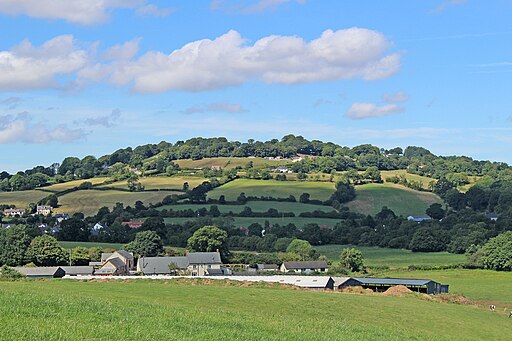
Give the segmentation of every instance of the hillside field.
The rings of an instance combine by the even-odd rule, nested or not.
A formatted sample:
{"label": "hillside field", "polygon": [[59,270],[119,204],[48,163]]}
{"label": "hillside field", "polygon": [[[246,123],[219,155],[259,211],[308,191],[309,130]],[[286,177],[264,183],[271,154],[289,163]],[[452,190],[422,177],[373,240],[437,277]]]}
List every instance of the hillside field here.
{"label": "hillside field", "polygon": [[214,166],[218,166],[224,169],[232,169],[238,167],[244,168],[248,163],[252,161],[254,167],[276,167],[288,164],[292,162],[289,160],[270,160],[263,158],[247,158],[225,157],[220,157],[216,158],[206,158],[198,160],[177,160],[173,162],[177,164],[183,169],[195,169],[210,168]]}
{"label": "hillside field", "polygon": [[70,189],[76,187],[85,182],[90,182],[94,185],[102,183],[110,179],[107,177],[97,177],[95,178],[76,180],[66,182],[55,184],[49,186],[38,188],[37,190],[52,192],[54,192],[54,193]]}
{"label": "hillside field", "polygon": [[[183,189],[183,183],[188,182],[190,189],[194,188],[203,182],[209,180],[201,177],[189,177],[175,176],[171,177],[165,176],[152,176],[150,177],[143,177],[138,180],[145,188],[147,190],[158,189],[181,190]],[[114,183],[100,186],[101,187],[117,188],[124,189],[128,189],[128,185],[127,181],[119,181]]]}
{"label": "hillside field", "polygon": [[14,340],[53,339],[80,340],[91,339],[130,340],[156,340],[171,339],[204,340],[216,335],[225,340],[462,340],[498,340],[512,331],[510,320],[505,316],[471,306],[433,302],[411,295],[407,297],[388,297],[381,295],[363,295],[309,291],[262,284],[238,284],[221,281],[205,284],[195,281],[154,281],[150,280],[93,282],[66,280],[48,280],[42,281],[0,282],[0,330],[4,339]]}
{"label": "hillside field", "polygon": [[60,246],[63,248],[67,249],[71,249],[77,247],[83,247],[88,248],[97,247],[105,249],[106,248],[116,249],[118,250],[123,248],[124,244],[118,243],[111,243],[89,242],[83,242],[63,241],[59,241]]}
{"label": "hillside field", "polygon": [[25,208],[31,203],[35,203],[51,194],[51,193],[44,192],[39,190],[26,190],[28,191],[5,192],[0,192],[0,204],[5,204],[14,205],[18,208]]}
{"label": "hillside field", "polygon": [[[311,223],[315,223],[322,226],[334,227],[339,220],[338,219],[322,218],[313,218],[291,217],[276,218],[262,217],[232,217],[235,226],[240,227],[247,227],[253,223],[258,223],[263,226],[266,220],[272,225],[274,224],[285,225],[291,223],[295,225],[300,229],[305,225]],[[178,223],[179,224],[196,219],[197,218],[183,218],[163,218],[166,224]],[[215,222],[216,218],[213,218]],[[227,219],[226,217],[221,219]]]}
{"label": "hillside field", "polygon": [[121,202],[127,205],[133,206],[136,201],[140,200],[145,204],[161,202],[165,196],[171,194],[167,191],[133,192],[110,190],[79,190],[59,197],[59,207],[54,211],[57,213],[66,213],[83,212],[86,216],[96,214],[98,209],[104,206],[111,208],[118,202]]}
{"label": "hillside field", "polygon": [[369,184],[356,186],[357,197],[352,201],[345,204],[352,211],[360,213],[374,215],[380,211],[384,205],[395,212],[395,214],[404,216],[415,215],[426,215],[425,210],[433,203],[442,203],[442,199],[432,193],[415,191],[400,185],[386,183],[382,184]]}
{"label": "hillside field", "polygon": [[271,196],[277,198],[285,198],[294,195],[298,201],[301,194],[306,192],[310,194],[310,199],[327,200],[334,191],[334,183],[326,182],[315,182],[305,181],[301,182],[295,181],[257,180],[249,179],[237,179],[215,189],[208,193],[208,197],[218,199],[219,195],[224,195],[226,200],[233,201],[243,192],[248,196]]}
{"label": "hillside field", "polygon": [[454,254],[446,252],[413,252],[409,250],[374,247],[357,246],[349,245],[321,245],[314,248],[322,255],[333,261],[338,262],[340,258],[341,253],[344,248],[356,248],[362,252],[365,259],[365,264],[369,266],[387,266],[391,268],[406,268],[411,265],[420,266],[441,266],[462,264],[465,260],[465,256],[460,254]]}

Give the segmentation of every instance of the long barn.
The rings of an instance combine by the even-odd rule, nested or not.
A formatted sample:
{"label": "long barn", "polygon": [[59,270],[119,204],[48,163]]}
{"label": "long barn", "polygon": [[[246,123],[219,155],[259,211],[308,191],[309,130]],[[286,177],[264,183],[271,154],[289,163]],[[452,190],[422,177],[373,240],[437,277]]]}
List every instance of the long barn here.
{"label": "long barn", "polygon": [[407,279],[385,278],[353,278],[357,281],[361,283],[360,285],[364,288],[368,288],[376,292],[381,292],[385,291],[391,287],[399,285],[402,285],[415,292],[419,292],[429,294],[448,293],[449,286],[441,284],[432,280],[424,279]]}

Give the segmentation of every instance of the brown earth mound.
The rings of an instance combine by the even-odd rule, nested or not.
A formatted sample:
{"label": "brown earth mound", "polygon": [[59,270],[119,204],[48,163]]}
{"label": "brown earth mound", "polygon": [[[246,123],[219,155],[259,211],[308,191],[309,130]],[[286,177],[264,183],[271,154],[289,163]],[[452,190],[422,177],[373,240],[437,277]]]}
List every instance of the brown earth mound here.
{"label": "brown earth mound", "polygon": [[398,286],[393,286],[386,290],[383,294],[383,295],[388,296],[400,296],[403,294],[407,293],[411,293],[412,291],[405,286],[401,285],[396,285]]}
{"label": "brown earth mound", "polygon": [[364,294],[369,294],[374,292],[370,289],[365,289],[360,286],[348,286],[340,289],[340,291],[345,293]]}

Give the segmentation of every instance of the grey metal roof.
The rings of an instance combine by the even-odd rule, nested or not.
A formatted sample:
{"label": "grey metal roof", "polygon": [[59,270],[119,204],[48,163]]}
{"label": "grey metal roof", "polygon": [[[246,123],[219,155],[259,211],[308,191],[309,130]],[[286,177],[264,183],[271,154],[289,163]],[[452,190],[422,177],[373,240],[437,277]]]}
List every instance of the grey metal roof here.
{"label": "grey metal roof", "polygon": [[190,264],[222,264],[220,254],[219,252],[192,252],[187,254],[189,255],[185,256],[187,257]]}
{"label": "grey metal roof", "polygon": [[332,277],[332,278],[334,281],[335,286],[338,286],[342,285],[351,279],[355,279],[354,278],[348,277]]}
{"label": "grey metal roof", "polygon": [[14,269],[18,272],[26,276],[30,277],[35,276],[33,277],[46,276],[60,276],[60,275],[64,276],[65,274],[62,268],[60,267],[15,267]]}
{"label": "grey metal roof", "polygon": [[124,261],[117,257],[115,257],[110,259],[109,258],[108,262],[115,266],[117,269],[122,267],[126,265]]}
{"label": "grey metal roof", "polygon": [[93,274],[94,270],[95,269],[91,266],[64,266],[60,267],[66,272],[66,275],[76,275],[80,274],[80,275],[84,274],[89,275]]}
{"label": "grey metal roof", "polygon": [[276,272],[279,268],[280,267],[276,264],[257,264],[258,270],[276,270]]}
{"label": "grey metal roof", "polygon": [[315,269],[328,268],[328,265],[326,261],[303,261],[301,262],[285,262],[283,263],[286,268],[286,269],[290,270],[291,269]]}
{"label": "grey metal roof", "polygon": [[206,270],[209,275],[223,275],[224,273],[222,269],[211,269],[211,268]]}
{"label": "grey metal roof", "polygon": [[307,288],[326,288],[333,279],[328,276],[290,276],[286,275],[268,276],[235,276],[230,276],[220,277],[223,279],[234,280],[238,281],[259,282],[265,282],[287,284]]}
{"label": "grey metal roof", "polygon": [[186,269],[189,264],[188,258],[184,256],[179,257],[140,257],[137,269],[145,274],[170,274],[169,264],[174,263],[181,269]]}
{"label": "grey metal roof", "polygon": [[386,278],[353,278],[360,282],[364,285],[364,284],[375,285],[389,285],[420,286],[426,285],[429,283],[434,281],[426,279],[406,279]]}
{"label": "grey metal roof", "polygon": [[130,253],[124,250],[118,250],[113,253],[116,253],[122,256],[127,259],[133,259],[133,255]]}

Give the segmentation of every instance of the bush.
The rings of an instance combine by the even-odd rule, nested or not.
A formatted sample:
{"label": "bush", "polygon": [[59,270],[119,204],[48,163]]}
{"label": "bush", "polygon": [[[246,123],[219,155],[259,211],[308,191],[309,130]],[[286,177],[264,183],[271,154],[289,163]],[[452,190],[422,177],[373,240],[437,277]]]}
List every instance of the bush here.
{"label": "bush", "polygon": [[3,280],[15,280],[20,279],[25,277],[24,275],[18,272],[13,268],[10,267],[6,265],[5,265],[0,268],[0,279]]}

